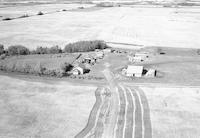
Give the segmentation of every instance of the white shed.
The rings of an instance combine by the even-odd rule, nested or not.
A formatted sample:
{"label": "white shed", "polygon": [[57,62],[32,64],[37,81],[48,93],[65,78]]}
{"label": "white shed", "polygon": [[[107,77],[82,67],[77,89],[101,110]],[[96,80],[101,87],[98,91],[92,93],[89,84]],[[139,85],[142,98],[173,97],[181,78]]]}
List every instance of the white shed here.
{"label": "white shed", "polygon": [[75,66],[72,70],[72,74],[75,75],[81,75],[85,73],[86,69],[85,65],[83,64],[79,64]]}
{"label": "white shed", "polygon": [[148,58],[148,53],[146,52],[137,52],[136,54],[135,52],[135,57],[137,57]]}
{"label": "white shed", "polygon": [[154,69],[149,69],[147,73],[144,75],[147,77],[155,77],[156,75],[156,70]]}
{"label": "white shed", "polygon": [[138,77],[142,77],[143,67],[144,66],[136,66],[130,65],[127,67],[126,76],[133,76]]}
{"label": "white shed", "polygon": [[107,53],[111,53],[112,50],[109,48],[105,48],[107,49],[103,49],[104,54]]}
{"label": "white shed", "polygon": [[102,59],[104,55],[103,51],[96,52],[96,56],[95,54],[96,58],[101,59]]}
{"label": "white shed", "polygon": [[73,75],[80,75],[84,73],[84,69],[78,66],[74,68],[73,69],[72,71]]}

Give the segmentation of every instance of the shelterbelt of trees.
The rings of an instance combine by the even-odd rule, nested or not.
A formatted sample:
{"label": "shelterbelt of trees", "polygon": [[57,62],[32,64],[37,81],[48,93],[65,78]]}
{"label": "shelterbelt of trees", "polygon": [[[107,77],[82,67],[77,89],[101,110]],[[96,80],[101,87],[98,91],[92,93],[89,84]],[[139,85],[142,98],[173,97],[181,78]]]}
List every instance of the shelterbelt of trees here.
{"label": "shelterbelt of trees", "polygon": [[104,49],[108,47],[104,41],[99,40],[95,40],[93,41],[79,41],[74,43],[70,43],[65,46],[64,49],[62,49],[58,46],[53,46],[49,48],[48,47],[44,47],[40,46],[38,47],[34,50],[30,50],[26,47],[22,45],[14,45],[10,46],[6,49],[4,49],[4,47],[1,43],[0,46],[0,55],[5,55],[3,56],[10,55],[8,56],[17,55],[21,55],[38,54],[50,54],[67,53],[81,52],[85,52],[94,51],[96,49]]}

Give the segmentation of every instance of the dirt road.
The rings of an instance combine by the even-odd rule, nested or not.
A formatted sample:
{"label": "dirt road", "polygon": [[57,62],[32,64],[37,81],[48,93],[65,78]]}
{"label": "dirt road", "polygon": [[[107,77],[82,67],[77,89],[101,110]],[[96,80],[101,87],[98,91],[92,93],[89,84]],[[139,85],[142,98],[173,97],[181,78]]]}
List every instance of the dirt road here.
{"label": "dirt road", "polygon": [[114,78],[114,76],[108,67],[102,72],[107,80],[108,86],[104,88],[99,88],[96,92],[96,102],[92,110],[89,118],[88,123],[84,129],[75,137],[77,138],[81,138],[85,137],[90,138],[152,138],[152,132],[150,116],[150,112],[148,102],[143,91],[136,87],[128,87],[124,85],[118,83]]}

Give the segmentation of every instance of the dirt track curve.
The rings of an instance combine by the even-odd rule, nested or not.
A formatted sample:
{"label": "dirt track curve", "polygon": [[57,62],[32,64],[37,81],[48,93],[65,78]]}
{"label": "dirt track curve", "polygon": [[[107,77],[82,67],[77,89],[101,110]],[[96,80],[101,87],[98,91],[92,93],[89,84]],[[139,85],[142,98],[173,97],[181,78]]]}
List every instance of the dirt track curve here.
{"label": "dirt track curve", "polygon": [[128,87],[118,83],[114,80],[113,73],[108,70],[104,70],[104,74],[110,86],[102,88],[98,88],[95,93],[96,98],[96,102],[93,107],[90,114],[86,127],[79,133],[74,138],[152,138],[152,132],[150,115],[150,111],[147,99],[144,92],[140,89],[136,87]]}

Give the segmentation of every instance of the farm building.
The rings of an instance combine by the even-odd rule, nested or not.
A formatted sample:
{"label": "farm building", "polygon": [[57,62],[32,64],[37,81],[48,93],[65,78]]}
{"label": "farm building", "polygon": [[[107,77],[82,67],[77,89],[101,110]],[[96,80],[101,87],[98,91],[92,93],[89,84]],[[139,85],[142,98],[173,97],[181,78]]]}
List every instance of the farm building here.
{"label": "farm building", "polygon": [[144,61],[144,58],[140,56],[135,56],[129,55],[128,58],[129,61],[132,62],[140,62]]}
{"label": "farm building", "polygon": [[145,75],[145,77],[151,77],[152,78],[156,76],[156,70],[154,69],[149,69]]}
{"label": "farm building", "polygon": [[137,53],[129,55],[128,56],[128,60],[131,62],[141,62],[145,60],[147,57],[148,59],[148,53],[146,52],[137,52]]}
{"label": "farm building", "polygon": [[134,56],[137,57],[148,58],[148,53],[146,52],[137,52],[137,54],[136,52]]}
{"label": "farm building", "polygon": [[84,65],[82,64],[80,64],[76,66],[72,69],[72,74],[75,75],[80,75],[84,74],[86,69]]}
{"label": "farm building", "polygon": [[105,49],[103,49],[103,53],[105,54],[106,53],[111,53],[113,51],[109,48]]}
{"label": "farm building", "polygon": [[95,57],[99,59],[102,59],[104,55],[104,53],[102,51],[98,51],[98,53],[97,51]]}
{"label": "farm building", "polygon": [[129,65],[127,68],[126,72],[126,76],[133,76],[138,77],[142,77],[143,70],[143,66],[137,66]]}
{"label": "farm building", "polygon": [[83,61],[83,63],[94,64],[96,63],[96,58],[89,56],[87,57],[85,57]]}

